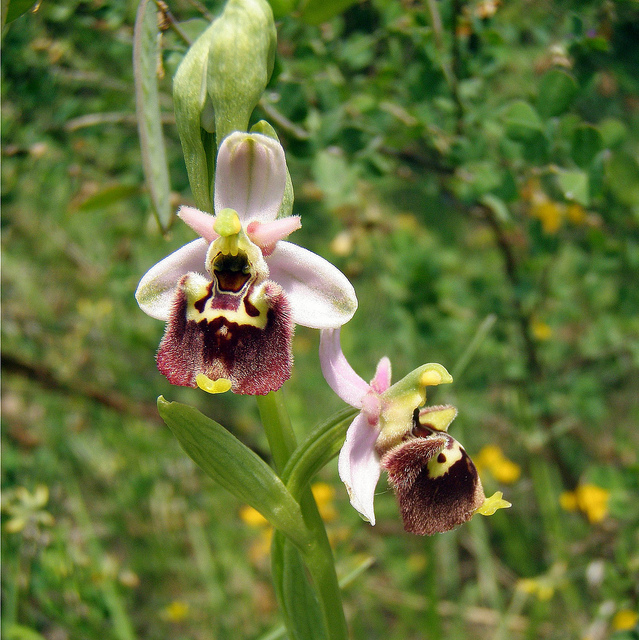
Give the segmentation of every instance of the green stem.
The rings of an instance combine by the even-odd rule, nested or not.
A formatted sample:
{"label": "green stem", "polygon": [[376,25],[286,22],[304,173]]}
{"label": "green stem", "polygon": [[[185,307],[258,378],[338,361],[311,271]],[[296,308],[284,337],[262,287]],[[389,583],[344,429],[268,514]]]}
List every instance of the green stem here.
{"label": "green stem", "polygon": [[[309,485],[301,492],[300,503],[303,517],[312,535],[311,542],[300,551],[315,586],[329,640],[348,640],[348,633],[333,556],[324,524]],[[258,406],[276,468],[281,472],[297,447],[297,443],[281,393],[276,391],[265,396],[257,396]]]}

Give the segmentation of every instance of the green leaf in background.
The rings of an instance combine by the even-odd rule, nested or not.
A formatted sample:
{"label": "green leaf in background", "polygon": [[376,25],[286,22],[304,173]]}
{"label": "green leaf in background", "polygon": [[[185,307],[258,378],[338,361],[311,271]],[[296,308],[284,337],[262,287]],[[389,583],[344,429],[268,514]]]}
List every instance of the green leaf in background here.
{"label": "green leaf in background", "polygon": [[158,412],[177,438],[185,452],[211,477],[243,502],[258,510],[275,528],[280,530],[298,546],[303,547],[307,544],[307,530],[302,517],[300,506],[271,468],[260,458],[227,430],[192,407],[175,402],[168,402],[161,395],[158,399]]}
{"label": "green leaf in background", "polygon": [[596,155],[600,152],[603,147],[603,142],[602,137],[598,129],[591,125],[587,124],[582,124],[573,131],[571,143],[571,155],[576,164],[580,167],[585,169],[591,164]]}
{"label": "green leaf in background", "polygon": [[158,89],[157,66],[159,59],[159,51],[157,9],[153,0],[141,0],[137,12],[134,32],[133,63],[135,82],[136,107],[143,169],[154,213],[162,230],[166,231],[169,227],[172,219],[172,213],[170,201],[170,180],[162,128]]}
{"label": "green leaf in background", "polygon": [[341,13],[356,2],[356,0],[308,0],[301,9],[301,17],[304,22],[315,25],[319,24]]}
{"label": "green leaf in background", "polygon": [[527,102],[520,100],[510,104],[505,111],[504,116],[507,136],[514,140],[527,143],[542,134],[542,122],[537,112],[533,106]]}
{"label": "green leaf in background", "polygon": [[5,25],[13,21],[24,14],[36,4],[34,0],[2,0],[1,10],[2,20],[1,28],[4,28]]}
{"label": "green leaf in background", "polygon": [[278,19],[288,15],[296,8],[297,0],[268,0],[273,12],[274,18]]}
{"label": "green leaf in background", "polygon": [[623,142],[627,138],[628,132],[626,125],[622,122],[613,118],[608,118],[598,123],[598,129],[602,138],[604,147],[609,148],[615,147]]}
{"label": "green leaf in background", "polygon": [[276,531],[273,538],[271,563],[273,576],[273,582],[284,619],[287,631],[290,635],[292,640],[326,640],[326,634],[321,610],[315,593],[308,579],[308,574],[300,553],[296,547],[280,533]]}
{"label": "green leaf in background", "polygon": [[560,69],[555,68],[547,72],[541,80],[536,104],[539,114],[544,118],[558,116],[568,109],[578,90],[576,80],[566,72]]}
{"label": "green leaf in background", "polygon": [[590,203],[589,180],[587,173],[579,170],[573,170],[571,171],[559,171],[557,175],[557,182],[564,196],[567,200],[575,202],[587,207]]}
{"label": "green leaf in background", "polygon": [[609,187],[619,201],[629,206],[639,206],[639,165],[636,159],[628,153],[613,153],[606,163],[605,172]]}
{"label": "green leaf in background", "polygon": [[104,208],[117,202],[131,198],[140,194],[141,188],[139,185],[113,185],[105,188],[90,196],[81,202],[77,207],[78,211],[86,212]]}

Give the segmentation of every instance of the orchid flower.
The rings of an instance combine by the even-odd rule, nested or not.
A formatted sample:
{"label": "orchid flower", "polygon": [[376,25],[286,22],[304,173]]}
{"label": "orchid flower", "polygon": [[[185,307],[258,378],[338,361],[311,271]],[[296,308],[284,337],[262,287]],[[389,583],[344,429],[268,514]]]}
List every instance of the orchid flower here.
{"label": "orchid flower", "polygon": [[286,189],[287,172],[284,152],[278,141],[262,134],[234,132],[223,141],[218,152],[214,192],[214,216],[187,206],[181,207],[178,216],[201,236],[163,259],[144,275],[136,291],[136,298],[141,309],[150,316],[168,323],[157,354],[158,368],[172,384],[199,387],[212,392],[230,389],[236,393],[262,395],[279,388],[289,377],[292,364],[291,342],[295,324],[322,329],[339,327],[351,318],[357,307],[355,292],[347,278],[330,263],[317,255],[283,239],[301,226],[299,216],[278,217]]}
{"label": "orchid flower", "polygon": [[371,383],[367,384],[351,367],[341,349],[339,328],[321,331],[320,346],[320,361],[325,379],[339,397],[360,411],[349,427],[338,461],[339,474],[347,489],[352,506],[371,524],[375,525],[374,502],[375,489],[383,467],[387,471],[399,503],[405,530],[422,535],[447,531],[468,520],[477,512],[489,515],[497,509],[511,505],[502,500],[499,492],[487,500],[474,464],[461,445],[446,432],[458,411],[450,405],[425,407],[426,387],[452,382],[452,378],[443,366],[434,363],[423,365],[392,386],[390,360],[385,357],[380,360]]}

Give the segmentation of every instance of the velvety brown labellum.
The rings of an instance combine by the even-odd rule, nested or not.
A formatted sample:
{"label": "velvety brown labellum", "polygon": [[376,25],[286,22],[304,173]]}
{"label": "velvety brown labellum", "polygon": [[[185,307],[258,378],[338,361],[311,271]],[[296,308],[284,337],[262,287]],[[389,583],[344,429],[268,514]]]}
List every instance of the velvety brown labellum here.
{"label": "velvety brown labellum", "polygon": [[427,425],[419,424],[410,438],[396,446],[382,457],[381,463],[388,473],[389,480],[395,491],[399,503],[405,530],[420,535],[430,535],[450,530],[470,519],[476,509],[482,505],[485,499],[483,489],[474,464],[461,445],[446,433],[429,429]]}
{"label": "velvety brown labellum", "polygon": [[[292,361],[291,347],[293,330],[289,304],[280,286],[273,282],[265,282],[264,297],[268,305],[267,318],[264,328],[247,323],[229,321],[221,309],[218,316],[210,314],[198,321],[187,319],[188,303],[186,290],[187,274],[180,282],[169,321],[157,355],[158,368],[172,384],[196,387],[196,376],[201,373],[213,380],[224,378],[231,381],[233,393],[256,395],[263,395],[279,388],[290,376]],[[243,311],[248,320],[257,313],[248,301],[249,291],[242,297]]]}

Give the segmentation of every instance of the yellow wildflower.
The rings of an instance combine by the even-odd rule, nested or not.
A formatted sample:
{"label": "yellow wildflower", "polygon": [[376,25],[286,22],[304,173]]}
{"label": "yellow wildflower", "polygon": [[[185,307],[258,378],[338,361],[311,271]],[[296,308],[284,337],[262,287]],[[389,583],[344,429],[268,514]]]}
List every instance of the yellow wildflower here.
{"label": "yellow wildflower", "polygon": [[521,467],[507,458],[499,446],[495,445],[487,445],[480,450],[479,454],[475,458],[475,463],[480,473],[486,470],[491,473],[498,482],[505,484],[511,484],[517,481],[521,474]]}
{"label": "yellow wildflower", "polygon": [[549,200],[543,200],[545,201],[533,204],[531,211],[531,216],[538,218],[541,222],[543,231],[548,234],[553,234],[557,232],[561,226],[562,223],[563,213],[562,207],[556,202]]}
{"label": "yellow wildflower", "polygon": [[240,510],[240,519],[246,524],[252,527],[260,527],[269,525],[268,520],[261,514],[255,509],[248,505],[244,505]]}
{"label": "yellow wildflower", "polygon": [[634,629],[639,621],[639,613],[636,612],[629,609],[622,609],[616,613],[612,621],[612,626],[615,631],[621,631]]}
{"label": "yellow wildflower", "polygon": [[182,621],[189,615],[189,605],[185,602],[176,600],[172,602],[163,609],[162,613],[162,617],[168,621],[177,623]]}
{"label": "yellow wildflower", "polygon": [[533,335],[537,340],[542,341],[547,341],[552,337],[553,331],[549,325],[542,321],[534,320],[531,325]]}
{"label": "yellow wildflower", "polygon": [[584,513],[590,523],[598,523],[605,519],[608,514],[608,504],[610,496],[609,491],[593,484],[581,484],[576,488],[574,492],[565,492],[560,495],[560,506],[567,511],[576,511],[577,509]]}
{"label": "yellow wildflower", "polygon": [[312,485],[311,489],[322,518],[326,522],[330,522],[335,520],[338,514],[332,502],[335,495],[335,489],[329,484],[322,482],[318,482]]}

